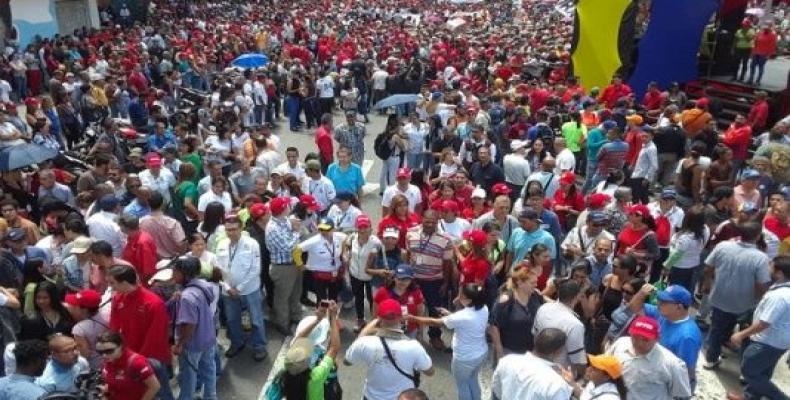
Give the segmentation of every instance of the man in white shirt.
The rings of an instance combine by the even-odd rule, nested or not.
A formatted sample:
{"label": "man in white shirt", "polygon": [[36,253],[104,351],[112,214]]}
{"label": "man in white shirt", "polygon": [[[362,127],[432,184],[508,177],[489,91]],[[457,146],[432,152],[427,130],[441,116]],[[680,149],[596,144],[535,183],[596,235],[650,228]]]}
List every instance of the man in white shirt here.
{"label": "man in white shirt", "polygon": [[573,394],[573,389],[564,376],[560,373],[561,369],[554,361],[565,350],[566,334],[561,330],[553,328],[548,328],[539,332],[535,337],[533,350],[523,355],[517,354],[508,355],[500,359],[492,377],[492,393],[499,399],[568,400]]}
{"label": "man in white shirt", "polygon": [[283,176],[287,174],[292,174],[300,181],[304,180],[306,176],[305,170],[301,162],[299,162],[299,150],[295,147],[288,147],[286,150],[286,157],[287,161],[277,166],[276,169],[281,172]]}
{"label": "man in white shirt", "polygon": [[446,200],[441,203],[442,211],[442,219],[439,220],[438,225],[438,230],[450,236],[455,243],[460,243],[463,239],[463,233],[471,229],[472,225],[468,220],[458,217],[460,210],[459,204],[454,200]]}
{"label": "man in white shirt", "polygon": [[692,395],[685,363],[667,349],[658,344],[659,332],[659,323],[655,319],[645,316],[638,316],[631,324],[628,331],[630,337],[622,337],[615,341],[607,352],[618,358],[623,366],[623,376],[630,398],[645,400],[661,400],[679,398],[690,398]]}
{"label": "man in white shirt", "polygon": [[574,376],[582,376],[586,367],[587,360],[584,348],[584,338],[585,330],[584,325],[573,310],[580,298],[581,286],[575,280],[567,280],[557,284],[558,301],[544,304],[538,309],[533,327],[533,335],[537,335],[541,331],[547,328],[554,328],[562,330],[567,337],[566,342],[556,359],[559,364],[566,368],[573,368]]}
{"label": "man in white shirt", "polygon": [[588,214],[585,225],[581,227],[577,226],[571,229],[561,244],[561,248],[565,257],[575,261],[594,255],[595,243],[600,239],[605,239],[610,241],[614,241],[614,236],[604,229],[609,220],[603,211],[593,211]]}
{"label": "man in white shirt", "polygon": [[304,264],[301,257],[302,253],[307,253],[306,269],[310,272],[310,276],[313,286],[313,290],[318,300],[336,300],[341,287],[343,277],[339,275],[341,264],[341,256],[343,243],[347,235],[341,232],[336,232],[334,223],[331,219],[322,218],[317,226],[319,233],[298,244],[295,249],[294,258],[296,265],[300,267]]}
{"label": "man in white shirt", "polygon": [[401,326],[403,316],[401,304],[393,299],[388,299],[381,302],[378,306],[376,318],[363,328],[358,337],[347,350],[345,359],[349,362],[364,364],[367,372],[364,393],[364,397],[368,400],[391,400],[397,398],[402,391],[415,387],[414,378],[416,374],[433,375],[434,371],[431,358],[419,342],[404,335]]}
{"label": "man in white shirt", "polygon": [[[371,78],[373,82],[372,87],[373,92],[372,93],[373,98],[372,103],[374,104],[386,97],[386,83],[389,75],[385,68],[385,64],[381,67],[376,67],[373,73]],[[385,110],[383,109],[379,111],[383,115]]]}
{"label": "man in white shirt", "polygon": [[416,112],[412,112],[409,117],[409,122],[403,128],[403,132],[406,134],[409,141],[409,149],[407,153],[407,164],[410,169],[418,169],[429,170],[428,165],[428,157],[432,157],[428,149],[426,138],[429,133],[429,127],[427,123],[419,120]]}
{"label": "man in white shirt", "polygon": [[508,154],[503,157],[503,170],[505,178],[505,182],[511,189],[511,200],[515,200],[521,192],[527,178],[531,172],[529,162],[525,159],[527,143],[528,142],[516,139],[510,143],[512,153]]}
{"label": "man in white shirt", "polygon": [[302,189],[304,193],[312,195],[316,200],[320,207],[319,212],[323,217],[336,198],[336,191],[333,183],[321,173],[321,166],[320,161],[316,160],[307,161],[305,170],[307,175],[302,184]]}
{"label": "man in white shirt", "polygon": [[573,172],[575,169],[576,162],[574,154],[566,147],[565,139],[561,137],[554,138],[554,147],[556,152],[555,171],[554,169],[555,174],[559,176],[564,172],[569,171]]}
{"label": "man in white shirt", "polygon": [[272,122],[270,121],[266,121],[265,112],[268,102],[268,98],[264,84],[265,80],[265,75],[262,73],[258,73],[257,78],[252,84],[252,97],[254,106],[253,107],[254,120],[257,125],[261,125],[267,122]]}
{"label": "man in white shirt", "polygon": [[0,102],[5,103],[11,102],[10,101],[10,94],[12,90],[12,88],[9,82],[3,79],[0,79]]}
{"label": "man in white shirt", "polygon": [[230,218],[225,221],[225,232],[228,237],[220,240],[217,246],[217,258],[223,277],[223,302],[227,319],[227,326],[228,334],[231,344],[224,356],[230,358],[236,355],[241,351],[245,344],[241,321],[242,306],[246,304],[249,313],[252,326],[252,330],[249,340],[252,344],[254,360],[261,361],[267,357],[264,320],[262,307],[263,297],[260,286],[261,254],[258,242],[254,239],[246,235],[242,235],[242,222],[237,218]]}
{"label": "man in white shirt", "polygon": [[316,81],[316,85],[319,95],[319,103],[321,115],[328,113],[331,114],[334,106],[335,87],[335,83],[328,69],[321,78]]}
{"label": "man in white shirt", "polygon": [[382,201],[382,215],[389,215],[389,208],[393,197],[397,194],[403,194],[408,200],[409,211],[421,214],[423,208],[422,204],[422,196],[420,189],[410,183],[411,175],[411,169],[403,167],[405,168],[399,168],[396,175],[397,181],[395,185],[387,187],[383,194]]}
{"label": "man in white shirt", "polygon": [[114,257],[120,257],[122,251],[125,246],[125,236],[117,223],[117,211],[119,207],[119,200],[112,194],[106,194],[98,200],[96,205],[100,211],[92,215],[86,220],[86,224],[89,230],[90,237],[97,241],[105,241],[111,245]]}
{"label": "man in white shirt", "polygon": [[166,205],[170,203],[171,198],[170,193],[171,188],[174,188],[176,181],[174,176],[168,168],[162,168],[162,158],[158,155],[153,155],[148,157],[146,164],[148,168],[140,172],[139,177],[143,186],[148,187],[160,193],[164,200]]}
{"label": "man in white shirt", "polygon": [[630,187],[632,188],[633,200],[636,203],[647,203],[649,200],[651,184],[656,180],[659,166],[657,148],[653,141],[653,130],[649,127],[645,127],[643,131],[639,133],[639,138],[642,142],[642,147],[637,157],[630,180]]}

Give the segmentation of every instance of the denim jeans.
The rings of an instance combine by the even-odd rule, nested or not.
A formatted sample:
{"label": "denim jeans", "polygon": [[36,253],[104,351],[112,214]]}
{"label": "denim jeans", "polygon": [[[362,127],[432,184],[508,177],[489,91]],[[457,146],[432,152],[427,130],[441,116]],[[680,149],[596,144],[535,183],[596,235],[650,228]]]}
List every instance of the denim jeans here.
{"label": "denim jeans", "polygon": [[251,339],[253,351],[261,351],[265,350],[266,344],[264,319],[262,307],[263,297],[259,289],[247,295],[242,295],[237,297],[223,296],[223,300],[227,321],[227,331],[231,344],[231,348],[237,348],[243,345],[245,341],[243,336],[241,322],[241,315],[243,306],[245,303],[249,312],[252,325]]}
{"label": "denim jeans", "polygon": [[588,161],[586,171],[585,177],[586,177],[582,190],[585,194],[589,193],[595,186],[593,183],[594,176],[597,168],[597,161]]}
{"label": "denim jeans", "polygon": [[301,110],[300,109],[300,98],[295,96],[288,96],[286,99],[287,108],[287,113],[289,120],[289,128],[292,130],[299,128],[300,124],[300,120],[299,118]]}
{"label": "denim jeans", "polygon": [[192,400],[198,381],[201,384],[203,389],[201,398],[205,400],[213,400],[217,399],[216,386],[216,363],[215,358],[216,350],[216,346],[211,346],[209,350],[198,352],[194,352],[184,349],[179,356],[179,367],[178,382],[180,390],[178,400]]}
{"label": "denim jeans", "polygon": [[427,159],[430,155],[430,153],[421,152],[417,153],[407,153],[407,165],[411,170],[420,169],[424,171],[430,171],[426,169],[427,163]]}
{"label": "denim jeans", "polygon": [[152,358],[148,358],[149,364],[153,370],[157,379],[160,383],[160,388],[155,398],[161,400],[173,400],[175,399],[170,386],[171,372],[166,365],[157,360]]}
{"label": "denim jeans", "polygon": [[754,80],[756,70],[758,74],[757,76],[756,83],[760,83],[765,69],[765,65],[767,60],[767,56],[756,55],[752,55],[750,67],[750,72],[748,82],[752,83]]}
{"label": "denim jeans", "polygon": [[20,103],[27,95],[27,81],[26,76],[14,76],[14,89]]}
{"label": "denim jeans", "polygon": [[398,169],[400,165],[400,158],[393,156],[384,161],[383,161],[381,165],[380,180],[380,191],[382,192],[388,187],[396,183],[396,174]]}
{"label": "denim jeans", "polygon": [[481,400],[481,390],[479,380],[479,373],[483,364],[487,358],[487,353],[473,360],[463,361],[459,360],[455,357],[452,358],[451,367],[452,374],[455,380],[459,400]]}
{"label": "denim jeans", "polygon": [[[416,280],[423,294],[428,315],[433,318],[439,318],[440,316],[436,307],[446,307],[446,302],[444,298],[440,293],[440,288],[444,282],[441,278],[437,280]],[[440,338],[442,333],[441,329],[436,327],[430,327],[428,333],[430,338]]]}
{"label": "denim jeans", "polygon": [[706,361],[711,362],[715,362],[720,358],[722,344],[729,339],[738,321],[739,315],[723,311],[714,306],[712,309],[710,330],[708,334],[707,347],[705,355]]}
{"label": "denim jeans", "polygon": [[770,399],[788,399],[789,397],[771,381],[775,367],[785,351],[766,344],[752,341],[745,348],[741,363],[741,371],[746,381],[744,389],[744,399],[760,399],[764,397]]}

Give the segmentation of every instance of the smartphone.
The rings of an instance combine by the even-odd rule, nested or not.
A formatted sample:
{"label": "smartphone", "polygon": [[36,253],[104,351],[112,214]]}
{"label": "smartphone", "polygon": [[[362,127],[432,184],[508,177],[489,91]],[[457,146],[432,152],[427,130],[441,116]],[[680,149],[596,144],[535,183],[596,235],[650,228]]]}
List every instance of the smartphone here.
{"label": "smartphone", "polygon": [[330,305],[331,304],[329,300],[321,300],[319,306],[322,308],[328,308]]}

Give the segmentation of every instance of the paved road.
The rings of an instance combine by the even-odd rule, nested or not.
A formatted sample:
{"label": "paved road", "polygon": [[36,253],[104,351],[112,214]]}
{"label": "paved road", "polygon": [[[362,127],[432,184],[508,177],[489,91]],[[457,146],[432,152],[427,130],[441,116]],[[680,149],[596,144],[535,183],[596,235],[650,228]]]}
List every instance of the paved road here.
{"label": "paved road", "polygon": [[[254,363],[248,350],[228,361],[218,387],[220,399],[257,399],[266,381],[273,364],[281,352],[282,338],[275,330],[267,330],[269,340],[268,349],[270,357],[262,363]],[[731,353],[724,353],[728,356],[718,373],[714,373],[698,368],[698,399],[723,399],[725,390],[738,389],[737,374],[739,369],[737,365],[737,356]],[[436,352],[431,349],[429,352],[437,369],[436,376],[424,378],[422,387],[430,396],[431,400],[451,400],[457,398],[450,370],[450,355]],[[375,136],[383,130],[385,120],[381,117],[371,116],[371,123],[367,125],[368,133],[366,140],[366,167],[370,166],[366,172],[366,180],[377,185],[381,163],[375,156],[372,149]],[[346,399],[361,399],[366,371],[362,366],[345,366],[338,362],[340,369],[339,375]],[[311,133],[293,133],[287,130],[287,121],[282,121],[281,126],[277,131],[282,141],[283,146],[295,146],[300,149],[301,156],[316,148]],[[361,199],[362,209],[376,221],[381,217],[380,198],[376,189]],[[347,329],[342,332],[344,349],[353,341],[354,335],[351,329],[354,325],[353,310],[345,310],[342,316]],[[783,360],[776,369],[775,378],[786,391],[790,392],[790,372]],[[491,366],[488,362],[482,372],[483,398],[488,400],[490,391]],[[450,336],[445,333],[445,342],[450,344]],[[340,116],[335,114],[336,122],[340,120]],[[222,338],[221,342],[228,342]]]}

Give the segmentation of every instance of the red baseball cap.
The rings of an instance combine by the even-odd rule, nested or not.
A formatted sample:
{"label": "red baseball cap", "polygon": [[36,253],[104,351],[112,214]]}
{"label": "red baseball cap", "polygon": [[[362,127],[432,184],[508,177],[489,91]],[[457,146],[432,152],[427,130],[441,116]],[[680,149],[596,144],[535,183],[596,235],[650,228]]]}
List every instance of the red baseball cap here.
{"label": "red baseball cap", "polygon": [[599,209],[605,206],[611,201],[611,197],[609,195],[602,193],[595,193],[587,196],[587,203],[589,208]]}
{"label": "red baseball cap", "polygon": [[456,213],[456,215],[459,211],[459,203],[454,200],[444,200],[441,205],[442,210],[445,212],[449,212]]}
{"label": "red baseball cap", "polygon": [[308,210],[313,211],[317,211],[321,208],[314,196],[308,194],[304,194],[300,196],[299,197],[299,202],[303,204]]}
{"label": "red baseball cap", "polygon": [[651,215],[649,210],[647,206],[643,204],[635,204],[627,208],[627,213],[630,214],[634,214],[639,215],[643,217],[650,217]]}
{"label": "red baseball cap", "polygon": [[633,336],[637,336],[651,340],[655,340],[659,338],[660,328],[658,321],[653,318],[645,316],[639,316],[632,322],[628,330],[629,335]]}
{"label": "red baseball cap", "polygon": [[274,215],[279,215],[286,211],[289,206],[291,202],[289,198],[285,197],[276,197],[269,202],[269,206],[271,211]]}
{"label": "red baseball cap", "polygon": [[463,238],[468,241],[472,244],[476,246],[484,246],[487,241],[487,234],[483,231],[479,229],[472,229],[474,230],[467,231],[463,233]]}
{"label": "red baseball cap", "polygon": [[398,169],[397,174],[397,179],[406,178],[411,178],[411,171],[408,167],[403,167]]}
{"label": "red baseball cap", "polygon": [[567,171],[562,174],[560,178],[560,182],[561,184],[565,184],[567,185],[575,183],[576,179],[576,177],[575,173],[571,171]]}
{"label": "red baseball cap", "polygon": [[387,320],[393,320],[398,319],[402,317],[402,311],[401,304],[397,301],[393,299],[386,299],[381,302],[378,307],[377,316],[380,318]]}
{"label": "red baseball cap", "polygon": [[355,225],[357,229],[363,229],[370,228],[372,224],[370,217],[364,214],[360,214],[357,218],[355,222]]}
{"label": "red baseball cap", "polygon": [[251,217],[255,220],[269,213],[269,208],[268,204],[260,203],[255,203],[249,209]]}
{"label": "red baseball cap", "polygon": [[512,189],[504,183],[501,182],[494,185],[491,190],[493,194],[498,195],[508,195],[512,193]]}
{"label": "red baseball cap", "polygon": [[160,156],[156,154],[149,156],[146,161],[146,164],[150,167],[160,167],[162,164],[162,160]]}
{"label": "red baseball cap", "polygon": [[75,293],[67,294],[64,301],[67,305],[78,307],[91,309],[95,309],[99,307],[101,303],[101,295],[97,291],[90,289],[84,289],[79,292]]}

